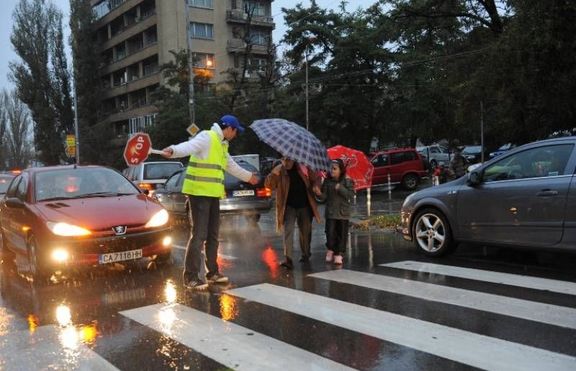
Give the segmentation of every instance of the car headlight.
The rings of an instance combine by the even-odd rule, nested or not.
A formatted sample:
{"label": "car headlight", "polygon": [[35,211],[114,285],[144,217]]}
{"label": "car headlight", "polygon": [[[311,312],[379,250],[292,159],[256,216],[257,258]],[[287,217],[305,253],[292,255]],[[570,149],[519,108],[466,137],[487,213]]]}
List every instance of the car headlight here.
{"label": "car headlight", "polygon": [[47,226],[55,235],[62,236],[84,236],[92,234],[90,231],[84,228],[66,223],[62,222],[46,222]]}
{"label": "car headlight", "polygon": [[144,226],[149,228],[162,226],[168,223],[169,219],[169,215],[167,211],[163,209],[155,214],[154,215],[147,223],[147,224]]}

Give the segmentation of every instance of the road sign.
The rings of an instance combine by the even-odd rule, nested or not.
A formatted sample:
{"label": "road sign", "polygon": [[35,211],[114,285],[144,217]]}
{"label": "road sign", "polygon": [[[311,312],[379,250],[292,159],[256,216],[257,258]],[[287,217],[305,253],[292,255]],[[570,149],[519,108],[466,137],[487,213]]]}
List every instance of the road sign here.
{"label": "road sign", "polygon": [[200,130],[200,129],[196,124],[192,123],[187,129],[187,131],[190,135],[190,136],[194,137]]}
{"label": "road sign", "polygon": [[68,134],[66,137],[65,153],[69,158],[75,157],[76,153],[76,144],[75,135]]}
{"label": "road sign", "polygon": [[135,166],[146,160],[150,151],[151,147],[151,141],[149,135],[145,133],[135,133],[132,137],[128,139],[124,152],[124,158],[128,166]]}

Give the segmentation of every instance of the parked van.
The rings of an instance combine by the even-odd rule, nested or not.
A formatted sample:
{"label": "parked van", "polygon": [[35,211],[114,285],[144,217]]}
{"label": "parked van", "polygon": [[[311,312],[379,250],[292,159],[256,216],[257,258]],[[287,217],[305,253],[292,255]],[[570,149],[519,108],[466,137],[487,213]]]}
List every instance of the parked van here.
{"label": "parked van", "polygon": [[127,168],[123,172],[124,175],[141,189],[153,192],[156,190],[158,184],[164,184],[171,175],[178,170],[184,167],[182,163],[177,161],[156,161],[152,162],[145,162],[135,166]]}

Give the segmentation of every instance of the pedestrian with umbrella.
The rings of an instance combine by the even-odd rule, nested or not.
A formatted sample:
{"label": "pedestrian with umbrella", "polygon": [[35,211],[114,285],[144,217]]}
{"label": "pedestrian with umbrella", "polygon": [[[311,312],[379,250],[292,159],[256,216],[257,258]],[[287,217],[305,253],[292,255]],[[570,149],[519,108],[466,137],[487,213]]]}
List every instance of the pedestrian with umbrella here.
{"label": "pedestrian with umbrella", "polygon": [[288,269],[293,269],[293,243],[295,224],[298,223],[301,254],[300,262],[308,262],[311,255],[310,248],[313,216],[319,223],[321,219],[314,195],[313,189],[320,186],[320,178],[316,172],[329,169],[330,163],[324,146],[313,134],[297,124],[281,119],[256,120],[250,127],[260,139],[272,147],[282,155],[281,164],[275,167],[267,177],[265,183],[266,187],[276,191],[276,215],[277,229],[283,231],[283,243],[285,259],[281,265]]}

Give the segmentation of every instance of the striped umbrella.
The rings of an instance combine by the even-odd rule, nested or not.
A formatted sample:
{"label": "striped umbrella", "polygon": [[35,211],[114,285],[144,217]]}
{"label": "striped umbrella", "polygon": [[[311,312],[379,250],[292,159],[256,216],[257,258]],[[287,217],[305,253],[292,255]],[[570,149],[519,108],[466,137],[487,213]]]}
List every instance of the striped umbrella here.
{"label": "striped umbrella", "polygon": [[284,156],[287,157],[316,171],[324,170],[328,171],[330,167],[330,161],[325,147],[313,134],[298,124],[282,119],[276,118],[272,119],[255,120],[250,127],[262,141],[270,146]]}

